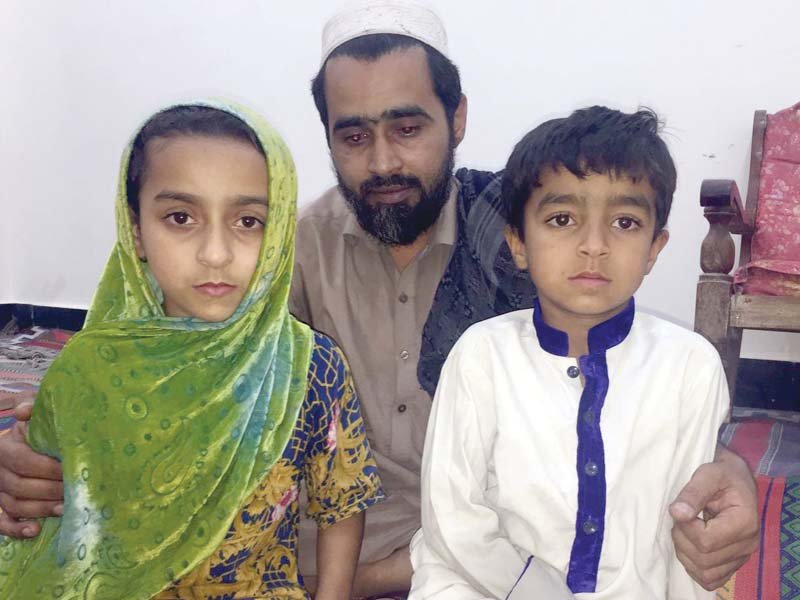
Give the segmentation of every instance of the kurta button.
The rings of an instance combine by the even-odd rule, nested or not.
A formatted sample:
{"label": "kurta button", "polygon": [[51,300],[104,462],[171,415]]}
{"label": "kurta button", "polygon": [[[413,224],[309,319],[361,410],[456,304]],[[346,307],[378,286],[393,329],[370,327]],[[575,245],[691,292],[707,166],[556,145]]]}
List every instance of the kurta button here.
{"label": "kurta button", "polygon": [[584,469],[585,474],[589,476],[594,476],[598,474],[599,468],[596,462],[590,461],[585,464]]}
{"label": "kurta button", "polygon": [[568,366],[567,373],[570,378],[576,378],[580,375],[580,371],[578,367],[574,365],[573,365],[569,367]]}
{"label": "kurta button", "polygon": [[398,298],[399,302],[404,303],[406,303],[408,299],[408,297],[405,293],[401,293]]}
{"label": "kurta button", "polygon": [[406,411],[407,407],[405,404],[400,404],[397,409],[399,413],[403,413]]}
{"label": "kurta button", "polygon": [[400,358],[405,361],[406,360],[410,357],[409,352],[406,350],[402,350],[399,355]]}
{"label": "kurta button", "polygon": [[584,421],[588,424],[593,424],[595,420],[595,414],[593,410],[589,409],[584,412],[583,417]]}
{"label": "kurta button", "polygon": [[587,535],[592,535],[596,533],[598,529],[597,524],[590,520],[586,520],[583,524],[582,528],[584,533]]}

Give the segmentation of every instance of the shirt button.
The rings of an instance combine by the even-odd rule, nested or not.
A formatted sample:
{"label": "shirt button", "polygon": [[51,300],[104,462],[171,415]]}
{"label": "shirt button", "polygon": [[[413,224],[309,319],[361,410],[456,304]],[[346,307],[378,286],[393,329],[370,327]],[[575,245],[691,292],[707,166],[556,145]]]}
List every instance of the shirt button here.
{"label": "shirt button", "polygon": [[592,535],[596,533],[598,528],[597,529],[597,524],[590,520],[586,520],[583,524],[582,528],[584,533],[587,535]]}
{"label": "shirt button", "polygon": [[585,474],[592,477],[598,474],[599,468],[596,462],[590,461],[585,464],[584,469]]}
{"label": "shirt button", "polygon": [[402,350],[399,355],[400,358],[405,361],[406,360],[410,357],[409,352],[406,350]]}
{"label": "shirt button", "polygon": [[595,420],[595,414],[593,410],[589,409],[584,412],[583,417],[584,421],[588,424],[593,424]]}
{"label": "shirt button", "polygon": [[398,298],[399,302],[404,303],[405,303],[408,301],[408,297],[405,293],[401,293]]}
{"label": "shirt button", "polygon": [[568,366],[567,373],[570,378],[576,378],[580,375],[580,371],[578,367],[573,365],[569,367]]}
{"label": "shirt button", "polygon": [[397,409],[399,413],[403,413],[407,410],[407,406],[404,404],[400,404]]}

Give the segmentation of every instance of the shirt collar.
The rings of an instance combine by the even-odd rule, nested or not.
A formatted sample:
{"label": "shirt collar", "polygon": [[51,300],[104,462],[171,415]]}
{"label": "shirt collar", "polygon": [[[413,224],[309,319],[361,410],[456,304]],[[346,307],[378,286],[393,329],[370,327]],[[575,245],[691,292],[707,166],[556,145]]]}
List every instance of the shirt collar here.
{"label": "shirt collar", "polygon": [[[602,353],[622,342],[627,336],[630,331],[633,321],[635,312],[635,303],[632,296],[626,307],[621,312],[607,320],[591,328],[588,333],[588,346],[590,355]],[[568,337],[566,333],[547,324],[543,318],[538,297],[534,303],[533,322],[540,345],[546,352],[560,356],[568,356],[569,346]]]}
{"label": "shirt collar", "polygon": [[[460,182],[452,176],[450,190],[447,201],[443,207],[437,220],[431,228],[428,246],[442,245],[455,246],[457,232],[457,197],[460,191]],[[348,207],[342,232],[343,236],[347,239],[355,239],[362,240],[376,247],[382,246],[382,244],[366,232],[359,224],[352,210]]]}

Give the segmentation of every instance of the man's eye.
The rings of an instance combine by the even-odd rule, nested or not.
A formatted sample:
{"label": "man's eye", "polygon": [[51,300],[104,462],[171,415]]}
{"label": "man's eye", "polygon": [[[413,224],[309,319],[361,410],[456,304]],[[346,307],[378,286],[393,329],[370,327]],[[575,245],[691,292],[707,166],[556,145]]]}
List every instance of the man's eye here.
{"label": "man's eye", "polygon": [[264,222],[258,218],[253,216],[245,216],[240,219],[240,221],[243,227],[247,229],[251,229],[265,225]]}
{"label": "man's eye", "polygon": [[367,136],[363,133],[355,133],[345,137],[346,142],[352,145],[356,145],[361,143],[365,140]]}
{"label": "man's eye", "polygon": [[562,213],[553,216],[546,221],[556,227],[565,227],[573,223],[572,217],[568,214]]}
{"label": "man's eye", "polygon": [[620,229],[625,230],[634,229],[640,226],[637,220],[631,217],[620,217],[615,220],[615,226]]}
{"label": "man's eye", "polygon": [[190,221],[191,217],[187,213],[179,211],[177,211],[167,215],[166,219],[171,222],[178,225],[185,225]]}
{"label": "man's eye", "polygon": [[414,135],[419,132],[420,126],[405,126],[398,129],[399,133],[404,137],[410,137]]}

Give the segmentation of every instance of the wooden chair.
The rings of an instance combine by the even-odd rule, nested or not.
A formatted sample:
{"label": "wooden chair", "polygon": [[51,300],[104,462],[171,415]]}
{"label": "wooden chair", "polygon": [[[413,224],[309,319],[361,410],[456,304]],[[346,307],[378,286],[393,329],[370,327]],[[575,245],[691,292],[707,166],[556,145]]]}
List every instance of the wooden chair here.
{"label": "wooden chair", "polygon": [[749,178],[746,203],[743,208],[736,183],[731,180],[704,180],[701,187],[700,202],[710,226],[701,248],[701,273],[697,288],[695,322],[695,330],[708,339],[719,351],[725,369],[733,404],[743,329],[800,332],[800,297],[745,294],[734,289],[732,271],[735,259],[735,245],[731,234],[741,235],[739,266],[747,265],[751,258],[751,243],[754,233],[759,197],[761,169],[768,120],[766,111],[756,111],[754,118]]}

